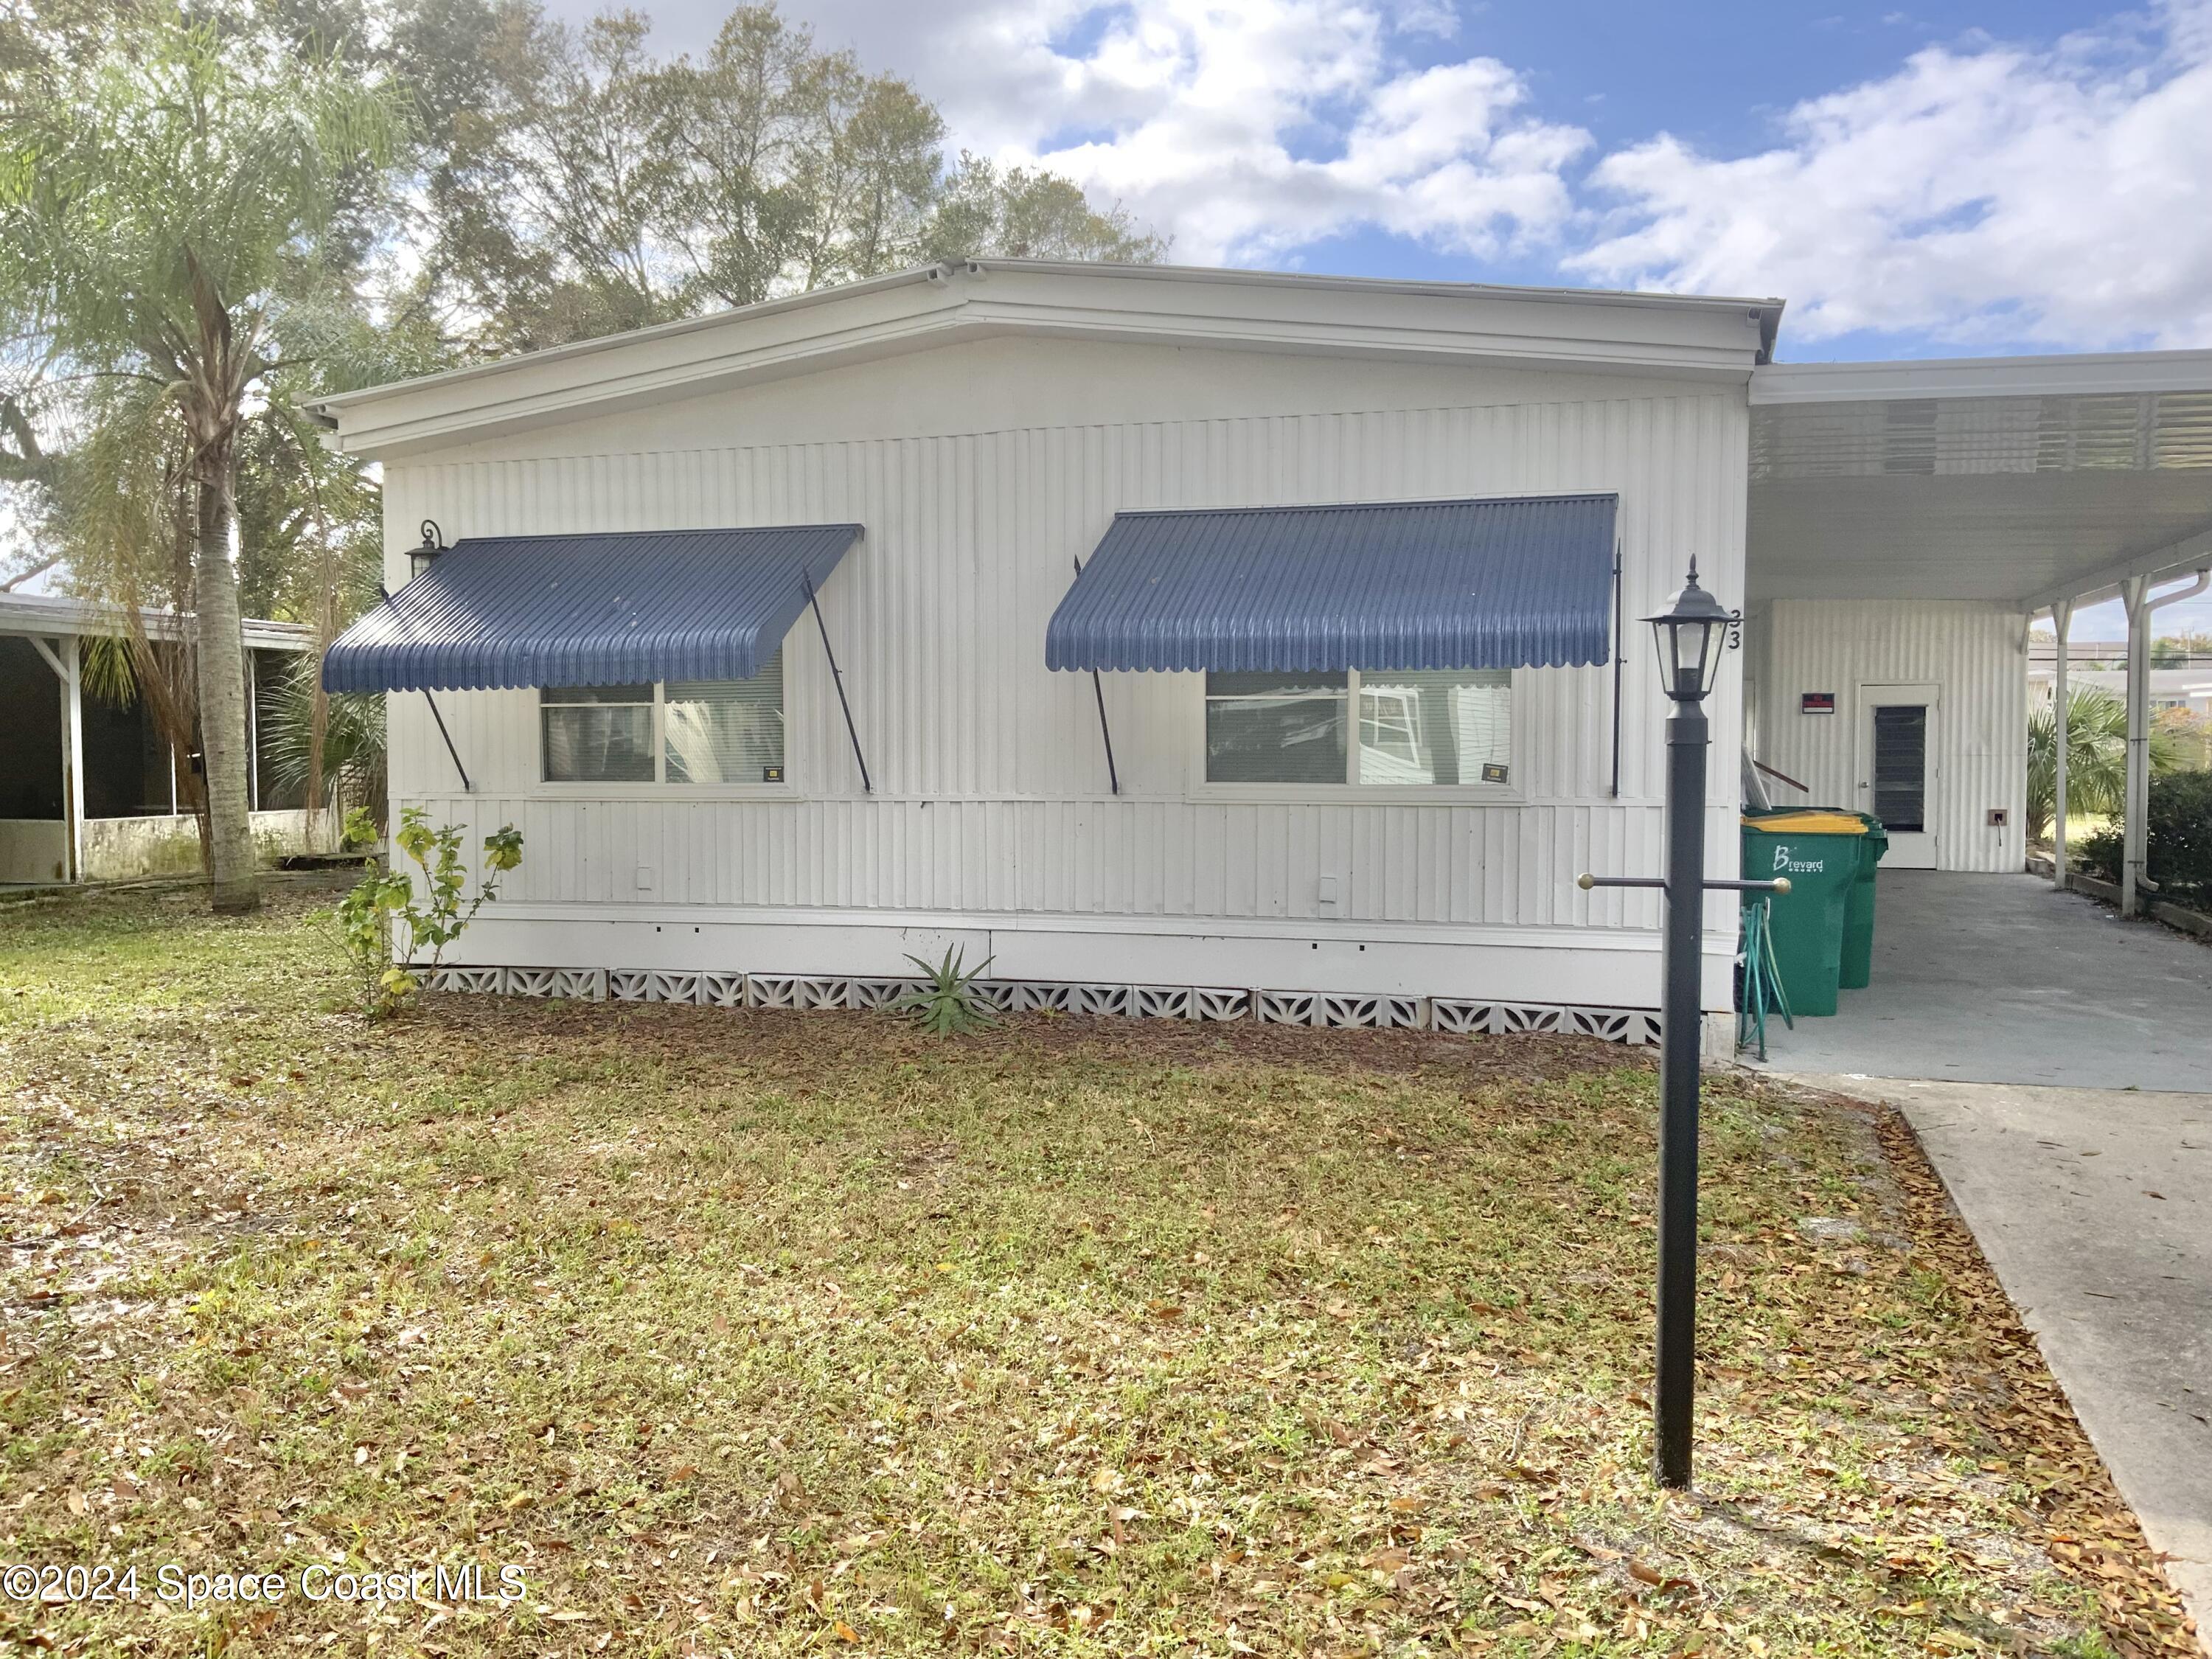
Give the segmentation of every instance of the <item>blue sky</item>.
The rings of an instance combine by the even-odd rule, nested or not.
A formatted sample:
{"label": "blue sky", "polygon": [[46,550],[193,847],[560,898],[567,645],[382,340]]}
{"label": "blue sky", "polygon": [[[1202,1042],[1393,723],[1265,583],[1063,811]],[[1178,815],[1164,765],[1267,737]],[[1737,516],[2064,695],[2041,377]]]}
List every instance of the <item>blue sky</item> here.
{"label": "blue sky", "polygon": [[[2212,0],[2160,0],[2135,10],[2016,3],[1845,7],[1601,3],[1599,0],[787,0],[786,10],[875,69],[907,75],[947,113],[957,146],[1060,171],[1171,238],[1176,259],[1370,274],[1779,295],[1790,301],[1782,355],[1797,360],[2212,345]],[[696,50],[724,14],[712,0],[648,0],[665,49]],[[593,0],[553,0],[556,13],[580,18]]]}
{"label": "blue sky", "polygon": [[[907,76],[947,114],[955,147],[1056,170],[1171,238],[1176,261],[1455,280],[1656,289],[1785,298],[1781,357],[1805,361],[2212,346],[2212,0],[2156,0],[2136,9],[2013,3],[1846,6],[1513,0],[784,0],[784,9],[873,69]],[[726,14],[720,0],[646,0],[664,50],[697,51]],[[2163,613],[2162,626],[2212,628],[2209,599]],[[2085,635],[2119,631],[2116,606],[2079,620]],[[550,0],[556,15],[584,17],[596,0]]]}

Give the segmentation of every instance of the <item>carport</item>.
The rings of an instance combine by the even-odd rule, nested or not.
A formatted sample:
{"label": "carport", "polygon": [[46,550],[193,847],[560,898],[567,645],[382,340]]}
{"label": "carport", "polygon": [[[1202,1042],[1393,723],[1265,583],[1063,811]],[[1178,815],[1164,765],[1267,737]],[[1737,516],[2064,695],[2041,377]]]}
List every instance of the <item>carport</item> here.
{"label": "carport", "polygon": [[[2063,641],[2076,607],[2118,596],[2130,617],[2130,800],[2124,902],[2145,889],[2140,836],[2148,771],[2149,639],[2159,605],[2202,589],[2212,561],[2212,351],[1771,367],[1754,374],[1747,526],[1747,751],[1805,790],[1777,784],[1778,801],[1871,810],[1891,828],[1891,868],[2015,873],[2024,868],[2027,629],[2038,616],[2051,616]],[[1900,908],[1885,896],[1886,926]]]}
{"label": "carport", "polygon": [[2167,1092],[2212,1092],[2212,947],[2152,924],[2124,925],[2112,909],[2033,876],[1899,870],[1881,876],[1873,978],[1868,988],[1844,993],[1838,1015],[1769,1025],[1770,1069],[1795,1073]]}

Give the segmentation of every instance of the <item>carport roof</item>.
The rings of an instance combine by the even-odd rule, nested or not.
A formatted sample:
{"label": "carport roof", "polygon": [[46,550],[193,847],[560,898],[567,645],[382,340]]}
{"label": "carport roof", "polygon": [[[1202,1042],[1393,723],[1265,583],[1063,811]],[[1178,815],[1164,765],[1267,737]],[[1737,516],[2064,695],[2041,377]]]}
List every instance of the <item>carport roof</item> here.
{"label": "carport roof", "polygon": [[2212,350],[2021,358],[1771,366],[1753,373],[1747,589],[1753,601],[1781,598],[1884,598],[1999,601],[2033,610],[2060,598],[2100,598],[2126,575],[2179,573],[2212,561]]}

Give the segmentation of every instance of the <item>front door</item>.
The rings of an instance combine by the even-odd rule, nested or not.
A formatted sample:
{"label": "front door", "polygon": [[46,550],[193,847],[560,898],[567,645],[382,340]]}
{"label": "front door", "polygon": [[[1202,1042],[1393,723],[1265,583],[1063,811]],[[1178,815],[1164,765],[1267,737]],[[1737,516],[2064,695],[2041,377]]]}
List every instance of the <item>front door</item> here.
{"label": "front door", "polygon": [[1886,866],[1934,869],[1937,864],[1936,838],[1929,817],[1938,763],[1933,746],[1938,689],[1931,684],[1875,684],[1859,687],[1860,727],[1856,752],[1858,807],[1881,820],[1890,838]]}

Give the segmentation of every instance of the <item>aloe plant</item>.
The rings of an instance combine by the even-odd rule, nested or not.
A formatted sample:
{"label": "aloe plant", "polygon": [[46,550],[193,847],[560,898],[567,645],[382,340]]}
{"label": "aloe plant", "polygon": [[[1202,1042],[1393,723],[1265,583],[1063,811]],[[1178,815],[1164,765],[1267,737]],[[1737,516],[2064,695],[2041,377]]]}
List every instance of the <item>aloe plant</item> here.
{"label": "aloe plant", "polygon": [[935,1035],[950,1036],[989,1028],[997,1023],[996,1016],[975,989],[975,983],[995,959],[988,957],[973,970],[965,968],[963,953],[949,945],[942,960],[935,964],[911,954],[906,958],[922,972],[923,983],[907,991],[890,1006],[893,1012],[911,1018]]}

